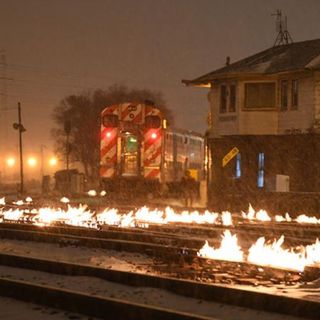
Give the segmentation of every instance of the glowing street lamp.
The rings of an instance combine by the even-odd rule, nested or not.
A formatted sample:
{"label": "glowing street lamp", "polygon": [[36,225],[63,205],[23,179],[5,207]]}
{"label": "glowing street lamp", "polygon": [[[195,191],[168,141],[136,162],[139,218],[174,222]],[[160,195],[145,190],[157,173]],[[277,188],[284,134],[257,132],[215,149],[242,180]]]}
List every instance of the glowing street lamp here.
{"label": "glowing street lamp", "polygon": [[15,158],[11,157],[7,159],[6,162],[7,166],[9,167],[13,167],[15,164],[16,163]]}
{"label": "glowing street lamp", "polygon": [[56,166],[58,162],[57,158],[55,157],[51,157],[49,160],[49,165],[52,167]]}
{"label": "glowing street lamp", "polygon": [[31,167],[35,167],[37,165],[37,161],[36,158],[32,157],[31,156],[28,160],[28,165]]}

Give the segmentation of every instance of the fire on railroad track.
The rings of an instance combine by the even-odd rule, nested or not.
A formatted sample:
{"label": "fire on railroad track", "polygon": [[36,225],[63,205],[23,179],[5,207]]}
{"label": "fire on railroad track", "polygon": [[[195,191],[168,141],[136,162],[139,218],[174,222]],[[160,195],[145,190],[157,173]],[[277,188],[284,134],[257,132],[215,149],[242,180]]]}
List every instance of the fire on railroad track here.
{"label": "fire on railroad track", "polygon": [[[271,217],[265,210],[256,211],[250,206],[248,212],[233,214],[226,211],[221,213],[180,210],[169,208],[159,209],[143,207],[139,208],[118,207],[99,210],[83,205],[70,205],[66,198],[60,206],[44,207],[35,204],[30,199],[8,204],[2,199],[2,208],[0,212],[0,237],[9,241],[20,240],[26,242],[45,242],[47,246],[55,244],[61,246],[84,247],[146,254],[153,258],[153,263],[149,267],[149,272],[174,279],[182,279],[210,285],[264,287],[281,287],[283,291],[320,278],[320,231],[319,222],[316,217],[300,216],[293,218],[288,215]],[[11,258],[0,253],[0,264],[6,264]]]}
{"label": "fire on railroad track", "polygon": [[[180,227],[191,225],[194,232],[194,226],[197,225],[208,229],[208,234],[203,230],[203,247],[196,246],[191,248],[198,250],[198,256],[209,259],[251,263],[258,265],[293,270],[302,272],[306,266],[316,266],[320,264],[320,243],[318,239],[320,231],[317,227],[320,220],[314,217],[300,216],[293,220],[287,213],[284,217],[277,216],[273,219],[263,210],[255,211],[250,204],[247,214],[243,211],[241,215],[232,215],[228,210],[220,214],[206,210],[203,214],[198,211],[187,211],[177,212],[168,206],[165,210],[155,209],[150,209],[146,207],[132,209],[126,212],[120,209],[108,208],[98,212],[92,211],[85,205],[80,205],[76,207],[68,205],[66,209],[45,207],[31,208],[32,200],[29,196],[25,201],[14,202],[15,208],[6,208],[5,199],[1,199],[2,206],[0,218],[4,222],[23,222],[39,226],[66,225],[99,229],[109,226],[116,226],[121,228],[150,229],[155,227],[168,226],[172,228],[171,232],[176,233]],[[307,228],[306,234],[314,239],[310,238],[299,243],[299,238],[289,234],[289,240],[294,239],[295,246],[284,248],[285,233],[289,230],[295,229],[300,235],[303,228]],[[238,243],[238,236],[244,230],[254,235],[245,242],[246,252]],[[211,240],[210,232],[213,226],[219,228],[214,238],[215,244],[221,237],[221,243],[216,246],[210,246],[207,240]],[[266,242],[266,236],[270,237],[270,233],[266,232],[271,224],[273,238]],[[188,248],[188,244],[180,241],[180,246]],[[67,198],[63,198],[62,202],[68,202]],[[316,228],[312,229],[313,224]]]}

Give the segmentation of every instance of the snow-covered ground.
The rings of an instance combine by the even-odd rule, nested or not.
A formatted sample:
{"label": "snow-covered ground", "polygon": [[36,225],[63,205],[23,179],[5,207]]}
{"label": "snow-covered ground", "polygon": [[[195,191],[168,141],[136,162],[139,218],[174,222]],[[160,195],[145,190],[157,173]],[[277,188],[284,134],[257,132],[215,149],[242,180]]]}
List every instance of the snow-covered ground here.
{"label": "snow-covered ground", "polygon": [[87,264],[88,265],[125,271],[144,272],[149,272],[150,270],[149,266],[153,264],[153,260],[148,256],[137,253],[122,252],[110,250],[106,250],[97,248],[77,247],[71,246],[62,247],[57,244],[46,243],[27,241],[0,239],[0,252],[5,253],[18,254],[31,257],[50,259],[56,261],[61,261],[73,263]]}
{"label": "snow-covered ground", "polygon": [[[64,311],[34,304],[15,300],[10,298],[0,297],[0,319],[3,320],[42,320],[46,319],[51,320],[72,320],[70,319],[79,320],[87,320],[89,317],[78,314]],[[97,319],[90,317],[91,320]]]}
{"label": "snow-covered ground", "polygon": [[84,292],[91,295],[98,295],[104,297],[109,297],[121,299],[134,302],[163,307],[180,311],[211,317],[215,319],[234,320],[251,319],[274,320],[278,319],[293,320],[298,318],[270,313],[268,312],[256,311],[240,307],[233,306],[196,299],[188,298],[171,293],[167,291],[154,288],[140,287],[133,287],[107,281],[92,277],[64,276],[30,270],[0,266],[0,277],[4,277],[12,279],[28,281],[36,284],[47,285],[60,288],[66,288],[77,291]]}
{"label": "snow-covered ground", "polygon": [[[249,309],[231,306],[179,296],[166,291],[154,288],[142,288],[132,287],[88,277],[70,277],[2,266],[0,266],[0,276],[42,284],[82,291],[89,293],[110,297],[125,299],[136,302],[172,308],[177,310],[215,317],[219,319],[296,319],[293,317],[280,315],[264,312],[254,311]],[[56,244],[43,243],[0,239],[0,252],[24,255],[28,256],[89,265],[120,270],[147,273],[151,273],[153,261],[150,257],[135,253],[120,252],[101,249],[81,247],[61,247]],[[280,285],[272,287],[268,287],[236,286],[245,289],[313,300],[320,301],[320,280],[312,283],[290,287],[285,287]]]}

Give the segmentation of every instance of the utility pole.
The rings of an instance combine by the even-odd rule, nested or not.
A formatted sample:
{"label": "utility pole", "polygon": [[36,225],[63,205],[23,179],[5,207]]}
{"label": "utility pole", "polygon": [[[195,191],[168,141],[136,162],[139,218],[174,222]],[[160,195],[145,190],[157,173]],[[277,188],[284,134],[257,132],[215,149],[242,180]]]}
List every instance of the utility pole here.
{"label": "utility pole", "polygon": [[67,182],[68,190],[66,191],[70,192],[71,190],[71,177],[69,167],[70,158],[69,160],[71,148],[70,140],[71,126],[71,121],[70,119],[66,119],[64,123],[64,131],[66,135],[66,147],[65,145],[66,151],[66,164],[67,176],[68,184]]}
{"label": "utility pole", "polygon": [[6,112],[2,112],[7,108],[7,80],[9,80],[7,77],[7,70],[6,55],[4,50],[0,50],[0,59],[1,73],[0,78],[2,83],[1,90],[1,113],[0,118],[1,116],[1,132],[3,141],[0,142],[3,144],[7,141],[8,135],[7,120],[7,116]]}
{"label": "utility pole", "polygon": [[40,170],[40,177],[42,181],[44,174],[44,148],[46,148],[46,146],[42,144],[40,146],[41,165]]}
{"label": "utility pole", "polygon": [[71,122],[70,120],[66,120],[64,123],[64,129],[66,136],[66,168],[69,172],[69,157],[71,149],[70,140],[71,126]]}
{"label": "utility pole", "polygon": [[13,128],[19,131],[19,145],[20,165],[20,194],[22,195],[24,192],[24,182],[23,163],[23,150],[22,137],[22,133],[26,131],[22,123],[21,110],[21,105],[19,101],[18,104],[18,123],[14,123],[13,126]]}

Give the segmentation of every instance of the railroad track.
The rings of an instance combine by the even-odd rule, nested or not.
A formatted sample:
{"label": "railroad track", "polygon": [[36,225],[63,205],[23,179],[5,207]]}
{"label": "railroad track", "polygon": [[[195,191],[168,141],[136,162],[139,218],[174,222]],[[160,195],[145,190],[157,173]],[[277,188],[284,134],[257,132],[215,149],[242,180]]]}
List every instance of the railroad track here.
{"label": "railroad track", "polygon": [[[183,296],[251,308],[312,319],[317,319],[320,312],[320,302],[292,298],[284,295],[274,295],[260,292],[209,284],[166,277],[106,269],[82,265],[7,254],[0,254],[0,265],[10,266],[69,276],[87,276],[138,287],[148,287],[161,288]],[[0,295],[67,310],[97,317],[116,319],[122,318],[129,319],[207,319],[210,318],[147,305],[143,305],[122,300],[87,294],[59,288],[35,284],[24,281],[19,281],[2,277],[0,281]]]}
{"label": "railroad track", "polygon": [[148,228],[142,228],[138,226],[134,228],[123,228],[105,225],[100,225],[100,230],[84,227],[75,227],[63,224],[54,224],[42,227],[26,222],[12,222],[0,223],[0,229],[37,231],[78,236],[84,236],[95,238],[109,239],[140,242],[144,242],[156,244],[173,246],[183,248],[191,248],[199,250],[203,245],[205,240],[210,240],[211,244],[219,245],[223,231],[229,229],[231,232],[236,233],[242,247],[246,249],[261,236],[265,236],[271,240],[278,238],[282,235],[285,235],[286,244],[292,246],[313,244],[316,238],[320,238],[320,226],[300,226],[298,225],[276,226],[265,224],[245,224],[233,226],[211,225],[192,225],[177,223],[164,225],[150,224]]}
{"label": "railroad track", "polygon": [[[241,241],[241,237],[245,240],[264,236],[272,238],[279,237],[283,234],[286,238],[286,241],[292,246],[309,244],[315,241],[316,238],[320,238],[320,225],[304,224],[294,222],[277,222],[273,221],[267,222],[263,222],[255,220],[251,221],[244,219],[238,214],[232,215],[234,224],[230,226],[227,226],[219,224],[204,224],[172,223],[161,225],[154,223],[147,223],[149,231],[156,232],[159,236],[161,232],[167,239],[169,233],[171,238],[173,233],[181,236],[186,235],[194,237],[207,237],[207,239],[213,238],[219,238],[223,230],[228,229],[237,233]],[[36,207],[29,205],[24,206],[6,205],[5,209],[20,209],[26,211],[24,222],[33,223],[32,218],[34,214],[30,213],[31,209]],[[119,213],[125,214],[132,210],[134,211],[138,208],[131,206],[120,206],[118,209]],[[90,209],[96,212],[102,212],[104,209],[95,207]],[[100,225],[101,228],[111,230],[112,227],[104,225]],[[62,204],[62,208],[67,209],[66,204]],[[136,228],[136,230],[140,229],[138,224]],[[146,234],[146,228],[142,231]],[[183,210],[181,207],[178,212]],[[146,224],[142,222],[141,225]]]}
{"label": "railroad track", "polygon": [[36,285],[30,282],[1,278],[0,281],[0,295],[13,298],[24,301],[62,309],[104,319],[126,319],[131,320],[141,319],[178,320],[193,320],[200,319],[207,320],[212,318],[205,317],[153,306],[141,304],[123,300],[98,296],[94,296],[80,292],[64,289],[60,289],[42,285]]}
{"label": "railroad track", "polygon": [[[32,241],[50,243],[55,243],[61,246],[71,246],[95,248],[110,250],[140,253],[148,255],[154,258],[154,271],[173,276],[183,278],[194,280],[207,281],[211,283],[248,284],[255,285],[260,282],[267,283],[269,278],[273,279],[268,285],[284,283],[292,284],[301,281],[309,281],[317,279],[320,275],[320,269],[316,267],[307,267],[303,273],[291,271],[290,272],[284,271],[270,267],[263,267],[263,270],[269,270],[266,277],[261,277],[260,266],[244,262],[229,262],[202,258],[197,255],[198,249],[203,245],[203,240],[198,241],[194,240],[182,239],[174,235],[171,239],[169,235],[159,234],[146,234],[141,232],[118,230],[102,231],[92,230],[85,228],[53,226],[47,227],[40,227],[32,225],[20,224],[0,224],[0,238],[28,241]],[[184,246],[177,246],[179,244]]]}

